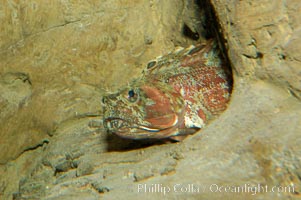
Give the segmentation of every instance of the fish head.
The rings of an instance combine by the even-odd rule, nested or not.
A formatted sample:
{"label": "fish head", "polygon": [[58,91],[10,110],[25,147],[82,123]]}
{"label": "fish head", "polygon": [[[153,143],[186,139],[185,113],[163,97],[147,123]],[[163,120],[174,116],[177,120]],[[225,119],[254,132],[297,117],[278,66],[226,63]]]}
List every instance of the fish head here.
{"label": "fish head", "polygon": [[114,133],[119,136],[124,138],[135,139],[166,138],[176,134],[177,128],[183,124],[185,104],[183,99],[179,94],[174,91],[172,87],[167,84],[156,82],[147,82],[143,81],[141,82],[135,82],[113,94],[103,97],[104,115],[104,127],[110,132]]}

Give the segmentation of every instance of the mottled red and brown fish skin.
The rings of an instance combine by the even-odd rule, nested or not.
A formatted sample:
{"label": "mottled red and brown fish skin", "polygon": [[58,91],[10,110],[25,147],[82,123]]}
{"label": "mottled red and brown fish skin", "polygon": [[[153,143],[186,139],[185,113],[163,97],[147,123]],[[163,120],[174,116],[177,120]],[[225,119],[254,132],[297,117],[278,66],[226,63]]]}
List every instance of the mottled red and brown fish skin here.
{"label": "mottled red and brown fish skin", "polygon": [[208,121],[214,118],[226,109],[230,96],[232,82],[231,75],[221,57],[215,41],[211,40],[205,44],[201,44],[187,48],[178,48],[174,51],[164,56],[161,56],[149,62],[141,78],[135,80],[125,87],[113,94],[108,95],[103,98],[104,110],[104,127],[121,137],[132,139],[152,139],[173,138],[184,135],[192,134],[206,125]]}

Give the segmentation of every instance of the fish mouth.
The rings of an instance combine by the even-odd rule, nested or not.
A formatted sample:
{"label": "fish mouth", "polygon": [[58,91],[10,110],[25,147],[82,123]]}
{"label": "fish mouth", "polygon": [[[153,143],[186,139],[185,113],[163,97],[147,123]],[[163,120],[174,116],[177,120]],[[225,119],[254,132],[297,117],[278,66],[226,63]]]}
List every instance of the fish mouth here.
{"label": "fish mouth", "polygon": [[[131,131],[136,130],[135,132],[145,131],[150,132],[158,132],[162,130],[163,129],[153,127],[149,127],[145,125],[133,124],[131,121],[131,123],[128,121],[121,118],[108,118],[104,120],[104,127],[108,129],[108,130],[117,134],[119,133],[119,134]],[[130,125],[131,124],[133,125]]]}

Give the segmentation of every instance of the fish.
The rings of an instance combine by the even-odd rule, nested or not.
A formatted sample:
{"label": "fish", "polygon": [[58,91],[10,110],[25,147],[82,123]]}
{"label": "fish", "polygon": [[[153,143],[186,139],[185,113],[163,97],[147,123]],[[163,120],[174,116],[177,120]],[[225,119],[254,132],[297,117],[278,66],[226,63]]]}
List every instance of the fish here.
{"label": "fish", "polygon": [[169,139],[181,141],[189,135],[193,134],[205,127],[207,123],[218,116],[226,109],[231,96],[232,82],[232,78],[231,71],[222,57],[216,41],[210,39],[209,41],[185,48],[179,47],[173,51],[148,62],[140,77],[134,80],[114,93],[105,95],[102,99],[103,109],[103,125],[108,132],[115,134],[123,138],[135,140],[148,139]]}

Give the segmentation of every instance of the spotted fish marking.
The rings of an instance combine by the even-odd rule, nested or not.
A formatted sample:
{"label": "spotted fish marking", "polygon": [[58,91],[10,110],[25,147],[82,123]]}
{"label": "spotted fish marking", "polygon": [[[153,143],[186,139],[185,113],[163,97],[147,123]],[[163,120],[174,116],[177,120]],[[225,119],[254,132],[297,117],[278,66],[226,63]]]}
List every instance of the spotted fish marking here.
{"label": "spotted fish marking", "polygon": [[141,77],[135,80],[117,92],[103,97],[104,113],[103,123],[105,128],[110,132],[114,133],[120,137],[132,139],[154,139],[173,138],[194,133],[205,126],[212,119],[213,119],[226,109],[228,103],[230,98],[231,86],[231,74],[219,54],[220,54],[215,42],[212,39],[205,44],[201,44],[187,48],[178,48],[174,51],[166,55],[158,57],[148,63]]}

